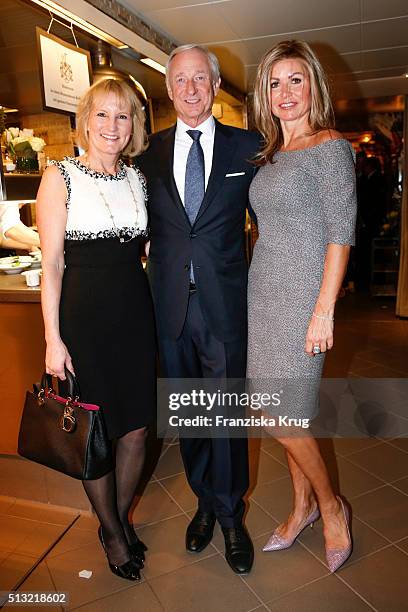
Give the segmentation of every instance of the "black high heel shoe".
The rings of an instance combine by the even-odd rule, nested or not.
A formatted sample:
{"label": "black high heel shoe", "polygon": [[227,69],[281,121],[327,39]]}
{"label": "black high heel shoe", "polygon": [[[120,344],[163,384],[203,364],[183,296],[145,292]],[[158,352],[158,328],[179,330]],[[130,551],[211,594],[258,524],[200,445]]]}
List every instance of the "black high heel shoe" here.
{"label": "black high heel shoe", "polygon": [[141,567],[145,566],[144,565],[145,557],[145,552],[149,549],[138,537],[132,525],[128,525],[132,533],[135,540],[132,544],[128,544],[129,549],[133,558],[142,563]]}
{"label": "black high heel shoe", "polygon": [[138,538],[138,541],[132,544],[128,545],[130,552],[132,556],[136,561],[141,563],[141,567],[144,568],[145,553],[148,549],[146,545],[140,540]]}
{"label": "black high heel shoe", "polygon": [[103,527],[99,526],[98,531],[98,536],[101,544],[107,557],[109,567],[112,573],[122,578],[132,581],[141,581],[140,569],[136,560],[131,556],[130,560],[123,564],[119,566],[115,565],[110,562],[108,558],[105,544],[103,539],[102,528]]}

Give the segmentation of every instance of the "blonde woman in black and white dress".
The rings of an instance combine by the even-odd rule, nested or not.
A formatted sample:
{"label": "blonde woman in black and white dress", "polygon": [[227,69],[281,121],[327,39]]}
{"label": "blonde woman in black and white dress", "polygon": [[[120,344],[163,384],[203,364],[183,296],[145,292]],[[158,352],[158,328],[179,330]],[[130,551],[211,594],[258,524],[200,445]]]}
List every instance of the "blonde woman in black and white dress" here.
{"label": "blonde woman in black and white dress", "polygon": [[144,179],[137,169],[127,167],[120,158],[122,153],[133,156],[143,151],[145,140],[143,111],[135,93],[124,82],[108,79],[97,83],[89,89],[79,104],[77,118],[78,143],[87,152],[79,158],[66,158],[46,170],[38,193],[37,218],[43,256],[42,304],[47,347],[46,356],[46,372],[65,380],[64,367],[75,373],[83,401],[100,405],[109,437],[115,443],[116,468],[98,480],[84,481],[84,487],[100,521],[99,536],[107,555],[111,571],[127,580],[139,580],[146,548],[136,535],[127,518],[144,461],[146,427],[153,421],[155,412],[155,338],[152,306],[147,280],[140,261],[140,243],[147,237],[147,218]]}

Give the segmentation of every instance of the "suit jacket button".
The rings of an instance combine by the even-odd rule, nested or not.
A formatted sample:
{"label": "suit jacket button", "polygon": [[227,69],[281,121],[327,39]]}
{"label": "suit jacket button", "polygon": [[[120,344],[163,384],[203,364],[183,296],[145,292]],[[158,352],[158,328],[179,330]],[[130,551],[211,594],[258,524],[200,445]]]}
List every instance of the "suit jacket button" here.
{"label": "suit jacket button", "polygon": [[192,232],[191,234],[190,232],[190,237],[191,239],[197,237],[197,234]]}
{"label": "suit jacket button", "polygon": [[184,267],[184,270],[187,271],[191,268],[190,267],[187,263]]}

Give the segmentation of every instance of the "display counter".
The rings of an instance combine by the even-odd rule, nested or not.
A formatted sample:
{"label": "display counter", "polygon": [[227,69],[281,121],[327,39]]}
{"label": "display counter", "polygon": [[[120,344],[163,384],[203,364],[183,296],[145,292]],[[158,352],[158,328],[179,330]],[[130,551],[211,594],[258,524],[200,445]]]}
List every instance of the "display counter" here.
{"label": "display counter", "polygon": [[40,289],[27,287],[24,276],[20,274],[14,275],[7,275],[0,272],[0,336],[1,340],[0,363],[0,405],[1,417],[0,440],[0,454],[16,454],[19,425],[26,391],[31,388],[33,383],[40,379],[44,366],[45,346],[43,325],[40,301]]}

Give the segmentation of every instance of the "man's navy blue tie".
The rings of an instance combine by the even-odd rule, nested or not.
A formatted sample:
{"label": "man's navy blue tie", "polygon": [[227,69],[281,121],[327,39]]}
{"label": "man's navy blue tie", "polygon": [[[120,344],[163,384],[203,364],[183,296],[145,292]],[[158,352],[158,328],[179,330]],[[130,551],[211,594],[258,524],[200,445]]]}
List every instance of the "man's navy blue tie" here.
{"label": "man's navy blue tie", "polygon": [[[205,170],[203,150],[199,141],[202,134],[201,130],[187,130],[187,133],[193,140],[187,159],[185,177],[185,185],[184,198],[185,210],[191,225],[193,225],[195,221],[205,194]],[[191,263],[190,270],[190,279],[194,284],[194,276],[193,267]]]}

